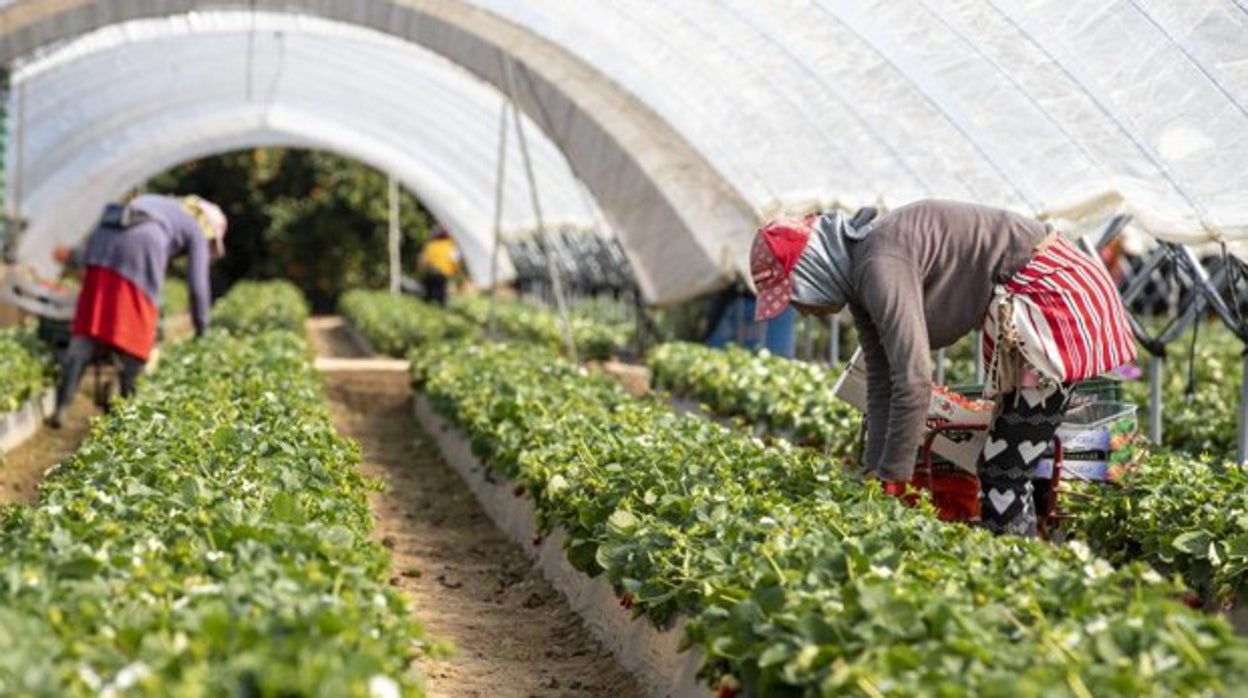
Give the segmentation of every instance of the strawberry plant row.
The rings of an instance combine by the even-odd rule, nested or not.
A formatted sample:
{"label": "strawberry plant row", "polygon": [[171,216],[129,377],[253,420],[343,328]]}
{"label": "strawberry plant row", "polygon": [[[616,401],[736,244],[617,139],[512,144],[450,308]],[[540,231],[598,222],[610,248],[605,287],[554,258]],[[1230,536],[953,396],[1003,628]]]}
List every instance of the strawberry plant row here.
{"label": "strawberry plant row", "polygon": [[[501,334],[510,340],[533,343],[557,349],[562,346],[562,331],[557,315],[551,311],[519,301],[494,299],[494,323]],[[627,345],[630,335],[630,325],[601,322],[593,318],[573,313],[570,317],[571,331],[581,359],[606,360],[617,354]],[[491,300],[483,296],[460,295],[451,301],[450,308],[479,326],[484,326],[489,319]]]}
{"label": "strawberry plant row", "polygon": [[289,281],[278,280],[274,281],[242,281],[235,284],[228,293],[214,304],[212,311],[212,324],[238,334],[253,334],[269,330],[282,329],[301,334],[309,312],[308,306],[301,290]]}
{"label": "strawberry plant row", "polygon": [[27,324],[0,330],[0,413],[13,412],[32,400],[38,398],[53,384],[56,368],[50,352],[36,336],[32,327]]}
{"label": "strawberry plant row", "polygon": [[1034,541],[995,538],[981,531],[939,523],[930,513],[907,509],[872,485],[855,480],[813,450],[758,441],[700,418],[676,415],[659,401],[631,399],[614,385],[565,362],[524,349],[487,344],[429,349],[411,355],[414,384],[447,419],[459,427],[487,466],[531,497],[542,525],[566,533],[568,559],[578,570],[609,576],[626,606],[662,625],[687,616],[688,639],[708,656],[703,675],[726,693],[742,687],[750,695],[1209,695],[1231,693],[1248,680],[1248,648],[1222,620],[1190,610],[1178,600],[1183,590],[1140,564],[1116,569],[1078,544],[1056,549]]}
{"label": "strawberry plant row", "polygon": [[853,408],[832,395],[835,379],[826,367],[814,363],[794,361],[733,346],[721,350],[687,342],[669,342],[654,347],[646,358],[655,387],[701,402],[719,416],[740,417],[753,424],[761,424],[774,434],[785,436],[797,444],[817,448],[841,458],[848,458],[861,427],[861,415]]}
{"label": "strawberry plant row", "polygon": [[1136,468],[1125,473],[1113,487],[1079,488],[1080,496],[1069,497],[1067,507],[1075,517],[1070,523],[1072,534],[1089,541],[1096,550],[1113,561],[1146,560],[1162,571],[1180,574],[1203,602],[1210,608],[1233,609],[1248,595],[1248,470],[1242,465],[1158,450],[1144,458]]}
{"label": "strawberry plant row", "polygon": [[339,300],[339,310],[364,336],[376,351],[400,358],[410,350],[425,344],[470,336],[476,331],[468,322],[435,306],[408,296],[399,296],[383,291],[352,290],[344,294]]}
{"label": "strawberry plant row", "polygon": [[[1196,333],[1196,345],[1191,347],[1192,332],[1170,345],[1171,353],[1163,373],[1163,445],[1192,455],[1209,454],[1216,460],[1233,459],[1236,452],[1239,393],[1243,378],[1241,355],[1244,349],[1240,340],[1219,322],[1213,321],[1202,324]],[[1127,395],[1131,401],[1141,405],[1147,405],[1149,385],[1145,379],[1127,383]],[[1140,363],[1145,373],[1152,358],[1140,350]]]}
{"label": "strawberry plant row", "polygon": [[[1076,517],[1068,524],[1071,534],[1117,564],[1142,560],[1167,573],[1179,574],[1199,597],[1223,607],[1233,606],[1248,590],[1248,478],[1243,467],[1159,450],[1145,458],[1116,484],[1079,486],[1075,495],[1064,499],[1063,506]],[[735,416],[804,436],[799,442],[843,455],[857,438],[859,423],[828,416],[825,431],[801,430],[799,426],[819,415],[834,415],[849,408],[830,394],[836,375],[824,367],[731,348],[723,351],[693,344],[673,343],[657,346],[648,359],[657,385],[704,402],[716,415]]]}
{"label": "strawberry plant row", "polygon": [[385,582],[388,562],[384,548],[368,539],[372,521],[366,495],[375,486],[357,473],[358,446],[334,433],[306,342],[284,331],[242,340],[214,330],[202,339],[175,346],[135,395],[99,421],[75,455],[49,473],[36,508],[11,507],[3,511],[0,538],[6,568],[0,575],[0,694],[52,696],[140,695],[145,696],[369,696],[419,693],[418,681],[409,668],[420,636],[402,600]]}

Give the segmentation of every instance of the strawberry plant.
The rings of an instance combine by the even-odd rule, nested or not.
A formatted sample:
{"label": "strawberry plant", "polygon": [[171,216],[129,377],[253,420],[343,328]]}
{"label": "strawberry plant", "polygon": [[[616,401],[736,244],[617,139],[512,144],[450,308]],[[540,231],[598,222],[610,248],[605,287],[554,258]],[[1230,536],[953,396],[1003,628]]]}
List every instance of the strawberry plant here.
{"label": "strawberry plant", "polygon": [[41,395],[53,382],[56,370],[51,354],[35,335],[33,328],[29,325],[18,325],[0,331],[0,413],[16,411],[29,401]]}
{"label": "strawberry plant", "polygon": [[211,315],[212,324],[239,334],[254,334],[269,330],[282,329],[301,334],[309,313],[308,306],[302,292],[293,284],[286,281],[242,281],[235,284],[228,293],[214,304]]}
{"label": "strawberry plant", "polygon": [[794,361],[733,346],[721,350],[691,343],[673,342],[660,345],[651,351],[647,360],[655,386],[704,403],[716,414],[742,418],[751,423],[765,425],[773,434],[785,436],[799,444],[821,449],[841,459],[849,459],[860,429],[861,417],[856,410],[834,396],[832,390],[836,382],[836,372],[823,365]]}
{"label": "strawberry plant", "polygon": [[1181,601],[1184,589],[1138,563],[1115,568],[1078,543],[1059,548],[939,522],[927,512],[908,509],[873,485],[855,480],[814,450],[760,441],[694,416],[677,416],[659,400],[631,400],[616,386],[546,354],[489,344],[426,350],[411,355],[414,385],[468,438],[488,469],[519,484],[533,500],[541,525],[565,530],[569,562],[589,574],[606,574],[632,612],[663,626],[679,614],[689,618],[687,642],[700,646],[708,660],[702,672],[709,684],[752,695],[1192,695],[1229,693],[1248,679],[1248,648],[1222,620],[1190,610]]}
{"label": "strawberry plant", "polygon": [[[1126,471],[1115,485],[1065,485],[1075,492],[1062,500],[1062,508],[1076,517],[1067,525],[1068,533],[1119,565],[1141,560],[1168,574],[1176,574],[1211,607],[1231,607],[1248,593],[1248,476],[1242,467],[1208,458],[1198,459],[1171,451],[1159,450]],[[715,414],[744,417],[750,423],[763,423],[773,430],[815,414],[811,407],[829,391],[821,387],[835,383],[825,369],[734,348],[721,351],[695,345],[665,344],[655,349],[648,359],[658,385],[705,402]],[[835,451],[857,438],[857,425],[839,426],[832,420],[824,441],[805,442]],[[1228,364],[1204,363],[1199,377],[1205,386],[1216,381]],[[795,416],[786,398],[795,393],[810,395],[808,405]],[[1211,344],[1225,355],[1226,344],[1220,340]],[[1177,432],[1187,438],[1196,432],[1193,428]]]}
{"label": "strawberry plant", "polygon": [[[551,311],[523,302],[495,298],[493,302],[494,323],[501,335],[513,341],[533,343],[559,349],[563,343],[562,331],[557,315]],[[581,359],[606,360],[619,353],[630,341],[632,329],[628,324],[603,322],[594,317],[572,312],[570,316],[571,331]],[[489,318],[491,300],[485,297],[460,295],[451,300],[450,309],[483,327]]]}
{"label": "strawberry plant", "polygon": [[368,340],[377,351],[392,356],[400,357],[413,348],[429,343],[471,336],[475,332],[467,322],[435,306],[408,296],[398,296],[382,291],[353,290],[343,294],[339,301],[339,310]]}
{"label": "strawberry plant", "polygon": [[[1240,387],[1243,379],[1241,354],[1244,349],[1240,341],[1219,323],[1204,323],[1197,333],[1193,356],[1189,356],[1191,332],[1170,345],[1171,354],[1165,365],[1163,376],[1163,446],[1193,455],[1210,454],[1215,460],[1232,458],[1236,451]],[[1149,385],[1146,378],[1126,383],[1128,400],[1142,406],[1148,404]],[[1140,363],[1146,377],[1150,357],[1141,349]],[[1189,367],[1194,380],[1193,391],[1189,394]]]}
{"label": "strawberry plant", "polygon": [[1079,495],[1068,498],[1068,508],[1077,516],[1071,523],[1072,533],[1089,541],[1094,548],[1114,561],[1145,559],[1163,571],[1180,574],[1198,595],[1212,606],[1231,607],[1248,595],[1248,471],[1244,466],[1205,458],[1198,459],[1160,450],[1148,456],[1111,486],[1082,489]]}
{"label": "strawberry plant", "polygon": [[383,547],[370,541],[369,483],[358,474],[359,447],[334,432],[306,342],[290,333],[267,333],[245,341],[214,330],[203,338],[174,347],[136,395],[99,420],[76,454],[49,473],[36,508],[10,507],[0,519],[0,545],[6,564],[0,576],[0,694],[62,696],[139,695],[361,696],[419,694],[419,681],[409,668],[420,636],[402,600],[386,583],[388,559]]}

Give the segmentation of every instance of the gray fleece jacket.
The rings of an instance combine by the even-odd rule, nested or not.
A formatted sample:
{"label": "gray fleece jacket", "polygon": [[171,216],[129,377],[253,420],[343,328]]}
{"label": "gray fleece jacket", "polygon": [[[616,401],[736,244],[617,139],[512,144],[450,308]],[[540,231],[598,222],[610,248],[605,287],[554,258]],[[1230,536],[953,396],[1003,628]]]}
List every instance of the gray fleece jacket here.
{"label": "gray fleece jacket", "polygon": [[867,471],[887,480],[910,479],[928,411],[932,386],[930,351],[949,345],[982,324],[996,284],[1006,281],[1031,258],[1036,246],[1052,231],[1045,223],[999,209],[952,201],[926,200],[906,205],[878,218],[866,228],[862,241],[849,243],[852,264],[849,306],[862,346],[868,374],[868,435],[864,461]]}

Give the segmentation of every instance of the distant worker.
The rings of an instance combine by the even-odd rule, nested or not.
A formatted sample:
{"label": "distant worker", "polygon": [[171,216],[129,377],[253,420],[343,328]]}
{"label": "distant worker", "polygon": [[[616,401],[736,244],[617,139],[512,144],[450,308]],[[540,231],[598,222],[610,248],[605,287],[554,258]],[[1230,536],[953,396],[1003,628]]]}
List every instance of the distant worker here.
{"label": "distant worker", "polygon": [[447,291],[449,281],[459,275],[461,270],[461,259],[459,250],[447,231],[439,225],[434,228],[430,241],[421,250],[417,263],[417,271],[424,289],[424,299],[428,302],[443,305],[447,304]]}
{"label": "distant worker", "polygon": [[161,293],[170,260],[185,255],[188,259],[187,279],[191,297],[191,315],[197,337],[207,329],[210,298],[209,263],[223,255],[227,218],[217,205],[196,196],[141,195],[124,205],[109,204],[96,228],[78,249],[59,246],[52,253],[57,261],[84,268],[84,276],[71,327],[71,340],[65,354],[56,396],[56,409],[47,423],[59,429],[87,366],[98,348],[114,351],[120,360],[120,391],[123,396],[131,395],[156,341]]}
{"label": "distant worker", "polygon": [[773,319],[791,304],[802,314],[825,315],[850,307],[867,366],[867,443],[864,457],[866,476],[881,480],[887,493],[900,496],[913,475],[933,389],[930,351],[947,346],[976,328],[984,329],[985,349],[990,355],[986,395],[999,401],[980,464],[980,525],[996,533],[1035,536],[1037,525],[1032,481],[1038,461],[1061,421],[1069,386],[1131,362],[1136,350],[1121,300],[1105,269],[1044,223],[1003,210],[966,203],[927,200],[902,207],[858,226],[837,212],[773,221],[757,231],[751,254],[751,271],[758,293],[757,320]]}

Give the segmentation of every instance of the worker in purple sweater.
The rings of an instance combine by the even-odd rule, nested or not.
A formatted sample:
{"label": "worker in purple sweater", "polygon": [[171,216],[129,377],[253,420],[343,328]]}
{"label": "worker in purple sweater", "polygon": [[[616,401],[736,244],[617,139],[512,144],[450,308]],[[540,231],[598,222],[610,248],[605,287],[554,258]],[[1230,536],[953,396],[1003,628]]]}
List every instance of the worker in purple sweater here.
{"label": "worker in purple sweater", "polygon": [[57,260],[86,268],[71,328],[72,339],[63,359],[62,374],[57,390],[55,411],[48,421],[50,426],[59,428],[87,365],[98,348],[107,348],[120,356],[120,394],[129,396],[151,353],[156,338],[161,292],[170,260],[186,255],[192,319],[197,337],[207,329],[210,301],[209,263],[223,254],[227,217],[215,204],[196,196],[139,195],[124,206],[110,205],[98,225],[82,246],[74,250],[59,245],[53,254]]}
{"label": "worker in purple sweater", "polygon": [[925,430],[932,389],[931,350],[947,346],[976,328],[984,329],[984,349],[989,368],[985,396],[998,400],[979,469],[981,525],[995,532],[1034,536],[1037,526],[1032,480],[1039,458],[1059,427],[1069,386],[1131,362],[1136,352],[1121,301],[1105,270],[1044,223],[1003,210],[959,202],[930,200],[915,202],[857,226],[838,212],[772,221],[758,231],[751,252],[751,271],[758,294],[756,320],[775,318],[790,304],[804,314],[829,315],[849,306],[867,365],[867,439],[863,463],[868,477],[883,481],[886,492],[900,496],[913,475],[918,445]]}

